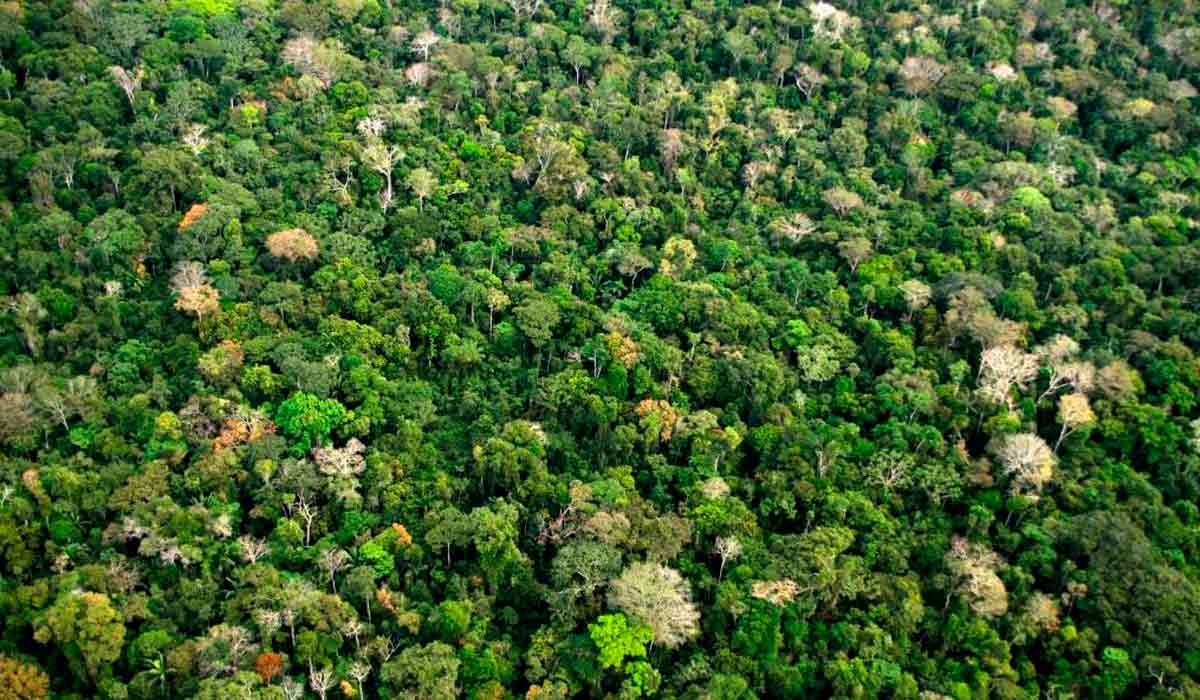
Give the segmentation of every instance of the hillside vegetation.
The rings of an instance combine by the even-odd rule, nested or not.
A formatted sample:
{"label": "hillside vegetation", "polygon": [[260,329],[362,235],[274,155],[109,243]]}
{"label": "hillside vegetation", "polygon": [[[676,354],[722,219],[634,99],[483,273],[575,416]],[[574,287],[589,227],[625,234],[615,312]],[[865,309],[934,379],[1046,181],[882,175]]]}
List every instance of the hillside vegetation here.
{"label": "hillside vegetation", "polygon": [[469,700],[848,698],[951,699],[1200,698],[1200,33],[1195,0],[803,0],[144,0],[5,0],[0,3],[0,700],[80,699]]}

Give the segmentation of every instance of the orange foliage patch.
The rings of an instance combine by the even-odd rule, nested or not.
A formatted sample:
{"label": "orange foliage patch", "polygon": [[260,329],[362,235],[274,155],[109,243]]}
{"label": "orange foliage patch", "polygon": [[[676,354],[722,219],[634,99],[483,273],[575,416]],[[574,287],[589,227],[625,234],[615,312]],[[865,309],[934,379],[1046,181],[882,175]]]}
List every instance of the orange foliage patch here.
{"label": "orange foliage patch", "polygon": [[283,670],[283,660],[280,654],[272,652],[263,652],[256,657],[255,665],[255,669],[265,683],[269,684],[273,679],[281,674]]}
{"label": "orange foliage patch", "polygon": [[192,206],[185,214],[177,227],[181,231],[185,230],[193,224],[206,213],[209,207],[208,203],[199,203]]}
{"label": "orange foliage patch", "polygon": [[397,523],[393,523],[391,527],[393,531],[397,534],[397,541],[401,544],[405,546],[411,545],[413,541],[412,537],[403,524]]}

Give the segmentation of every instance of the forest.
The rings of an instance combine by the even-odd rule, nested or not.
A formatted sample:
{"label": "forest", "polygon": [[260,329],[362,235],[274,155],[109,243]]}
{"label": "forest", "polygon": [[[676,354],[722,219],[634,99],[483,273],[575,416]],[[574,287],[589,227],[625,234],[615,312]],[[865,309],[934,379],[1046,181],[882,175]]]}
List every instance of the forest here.
{"label": "forest", "polygon": [[1189,0],[0,0],[0,700],[442,700],[740,700],[808,698],[937,700],[1200,699],[1200,1]]}

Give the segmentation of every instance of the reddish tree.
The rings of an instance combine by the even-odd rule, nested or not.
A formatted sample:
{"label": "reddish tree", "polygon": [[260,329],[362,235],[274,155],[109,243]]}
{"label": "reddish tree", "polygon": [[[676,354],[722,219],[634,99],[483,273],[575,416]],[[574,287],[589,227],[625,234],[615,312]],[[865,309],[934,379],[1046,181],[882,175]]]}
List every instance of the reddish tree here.
{"label": "reddish tree", "polygon": [[263,652],[258,655],[255,662],[255,669],[265,683],[269,684],[283,672],[283,658],[280,654],[273,652]]}

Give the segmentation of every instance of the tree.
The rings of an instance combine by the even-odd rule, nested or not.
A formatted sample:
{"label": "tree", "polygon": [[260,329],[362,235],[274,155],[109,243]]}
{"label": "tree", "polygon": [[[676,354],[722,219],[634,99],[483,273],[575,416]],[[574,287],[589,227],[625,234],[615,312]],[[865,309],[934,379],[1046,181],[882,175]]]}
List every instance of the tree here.
{"label": "tree", "polygon": [[49,677],[35,664],[22,662],[17,659],[5,656],[0,656],[0,700],[47,700],[49,696]]}
{"label": "tree", "polygon": [[71,591],[60,595],[54,604],[42,616],[35,629],[35,638],[42,643],[54,641],[66,651],[76,649],[83,667],[74,669],[80,677],[86,672],[85,678],[92,681],[98,681],[103,673],[111,673],[111,664],[120,657],[126,630],[122,617],[113,606],[109,597],[103,593]]}
{"label": "tree", "polygon": [[625,611],[634,621],[652,628],[655,642],[670,648],[676,648],[699,633],[700,613],[691,599],[690,586],[677,571],[661,564],[645,562],[632,564],[611,584],[608,597],[610,606]]}
{"label": "tree", "polygon": [[179,263],[171,280],[171,285],[177,295],[175,309],[196,315],[198,322],[202,321],[205,315],[215,314],[220,308],[220,294],[209,282],[203,264],[193,261]]}
{"label": "tree", "polygon": [[1075,393],[1060,396],[1058,404],[1059,420],[1063,424],[1054,446],[1054,452],[1057,453],[1059,447],[1067,437],[1083,426],[1095,422],[1096,417],[1090,406],[1087,396],[1081,393]]}
{"label": "tree", "polygon": [[302,35],[286,41],[281,56],[284,62],[293,66],[303,76],[314,81],[322,88],[328,88],[336,81],[359,69],[361,62],[347,53],[336,39],[325,39],[319,42],[310,35]]}
{"label": "tree", "polygon": [[564,545],[555,556],[551,564],[550,583],[552,590],[549,596],[550,607],[557,616],[573,622],[582,613],[586,613],[597,607],[599,594],[610,581],[620,573],[622,568],[622,558],[620,550],[613,545],[588,539],[576,539]]}
{"label": "tree", "polygon": [[428,62],[430,52],[433,46],[437,44],[440,40],[439,36],[430,30],[426,29],[417,34],[412,41],[412,49],[422,55],[422,61]]}
{"label": "tree", "polygon": [[455,697],[458,692],[457,683],[460,663],[452,647],[441,642],[434,642],[426,645],[410,647],[401,652],[397,657],[383,664],[380,671],[380,678],[392,697],[402,700],[423,700],[427,698],[444,698]]}
{"label": "tree", "polygon": [[284,259],[293,263],[300,261],[308,261],[316,258],[319,248],[316,239],[301,228],[292,228],[279,231],[267,237],[266,244],[268,250],[273,257]]}
{"label": "tree", "polygon": [[715,538],[714,551],[720,558],[721,562],[719,572],[718,580],[722,580],[724,569],[728,561],[738,558],[742,553],[743,547],[740,541],[735,537],[719,537]]}
{"label": "tree", "polygon": [[811,99],[813,92],[821,85],[827,81],[826,77],[816,69],[807,63],[800,63],[795,66],[793,74],[793,81],[797,88],[804,96],[805,100]]}
{"label": "tree", "polygon": [[926,93],[937,86],[948,75],[950,68],[929,57],[913,55],[906,58],[898,71],[906,92],[913,95]]}
{"label": "tree", "polygon": [[865,205],[860,195],[844,188],[835,187],[827,189],[823,193],[823,198],[827,205],[839,216],[843,217],[852,212],[860,209]]}
{"label": "tree", "polygon": [[838,243],[838,252],[850,265],[850,271],[853,274],[859,265],[871,256],[873,249],[873,245],[868,239],[862,238],[852,238]]}
{"label": "tree", "polygon": [[138,66],[132,73],[122,67],[114,65],[109,67],[109,73],[125,95],[131,107],[134,105],[136,93],[140,88],[144,77],[144,67]]}
{"label": "tree", "polygon": [[409,174],[406,181],[408,185],[418,199],[421,211],[423,208],[423,204],[426,198],[430,196],[436,189],[437,183],[436,177],[428,170],[424,168],[415,168]]}
{"label": "tree", "polygon": [[1006,435],[998,439],[994,450],[1004,472],[1010,478],[1014,494],[1027,495],[1036,498],[1042,487],[1052,479],[1055,462],[1054,452],[1050,448],[1039,436],[1029,433]]}
{"label": "tree", "polygon": [[384,178],[385,182],[385,189],[379,193],[379,201],[384,211],[388,210],[394,198],[393,190],[392,171],[395,166],[404,156],[404,152],[397,146],[388,146],[379,139],[375,138],[370,140],[360,153],[360,160],[366,167]]}
{"label": "tree", "polygon": [[602,615],[593,623],[588,626],[589,635],[599,650],[599,659],[602,668],[621,667],[627,657],[638,658],[646,656],[646,645],[654,639],[653,629],[643,625],[629,625],[626,616],[619,613],[610,615]]}
{"label": "tree", "polygon": [[1035,355],[1027,353],[1012,345],[999,345],[984,350],[980,358],[979,381],[981,395],[991,401],[1004,404],[1010,411],[1013,407],[1012,391],[1024,389],[1037,375],[1038,363]]}
{"label": "tree", "polygon": [[1000,564],[1000,559],[995,553],[982,546],[956,537],[947,556],[947,564],[956,581],[957,590],[966,600],[968,604],[975,613],[985,617],[998,617],[1004,615],[1008,609],[1007,590],[995,570]]}
{"label": "tree", "polygon": [[932,297],[931,288],[920,280],[910,279],[902,283],[899,288],[903,297],[908,311],[907,318],[910,318],[926,306],[927,306]]}
{"label": "tree", "polygon": [[299,454],[307,454],[314,446],[319,447],[328,439],[331,432],[347,420],[348,414],[343,405],[334,399],[319,399],[314,395],[302,392],[296,392],[279,406],[275,416],[275,421],[285,435],[295,441],[293,452]]}

